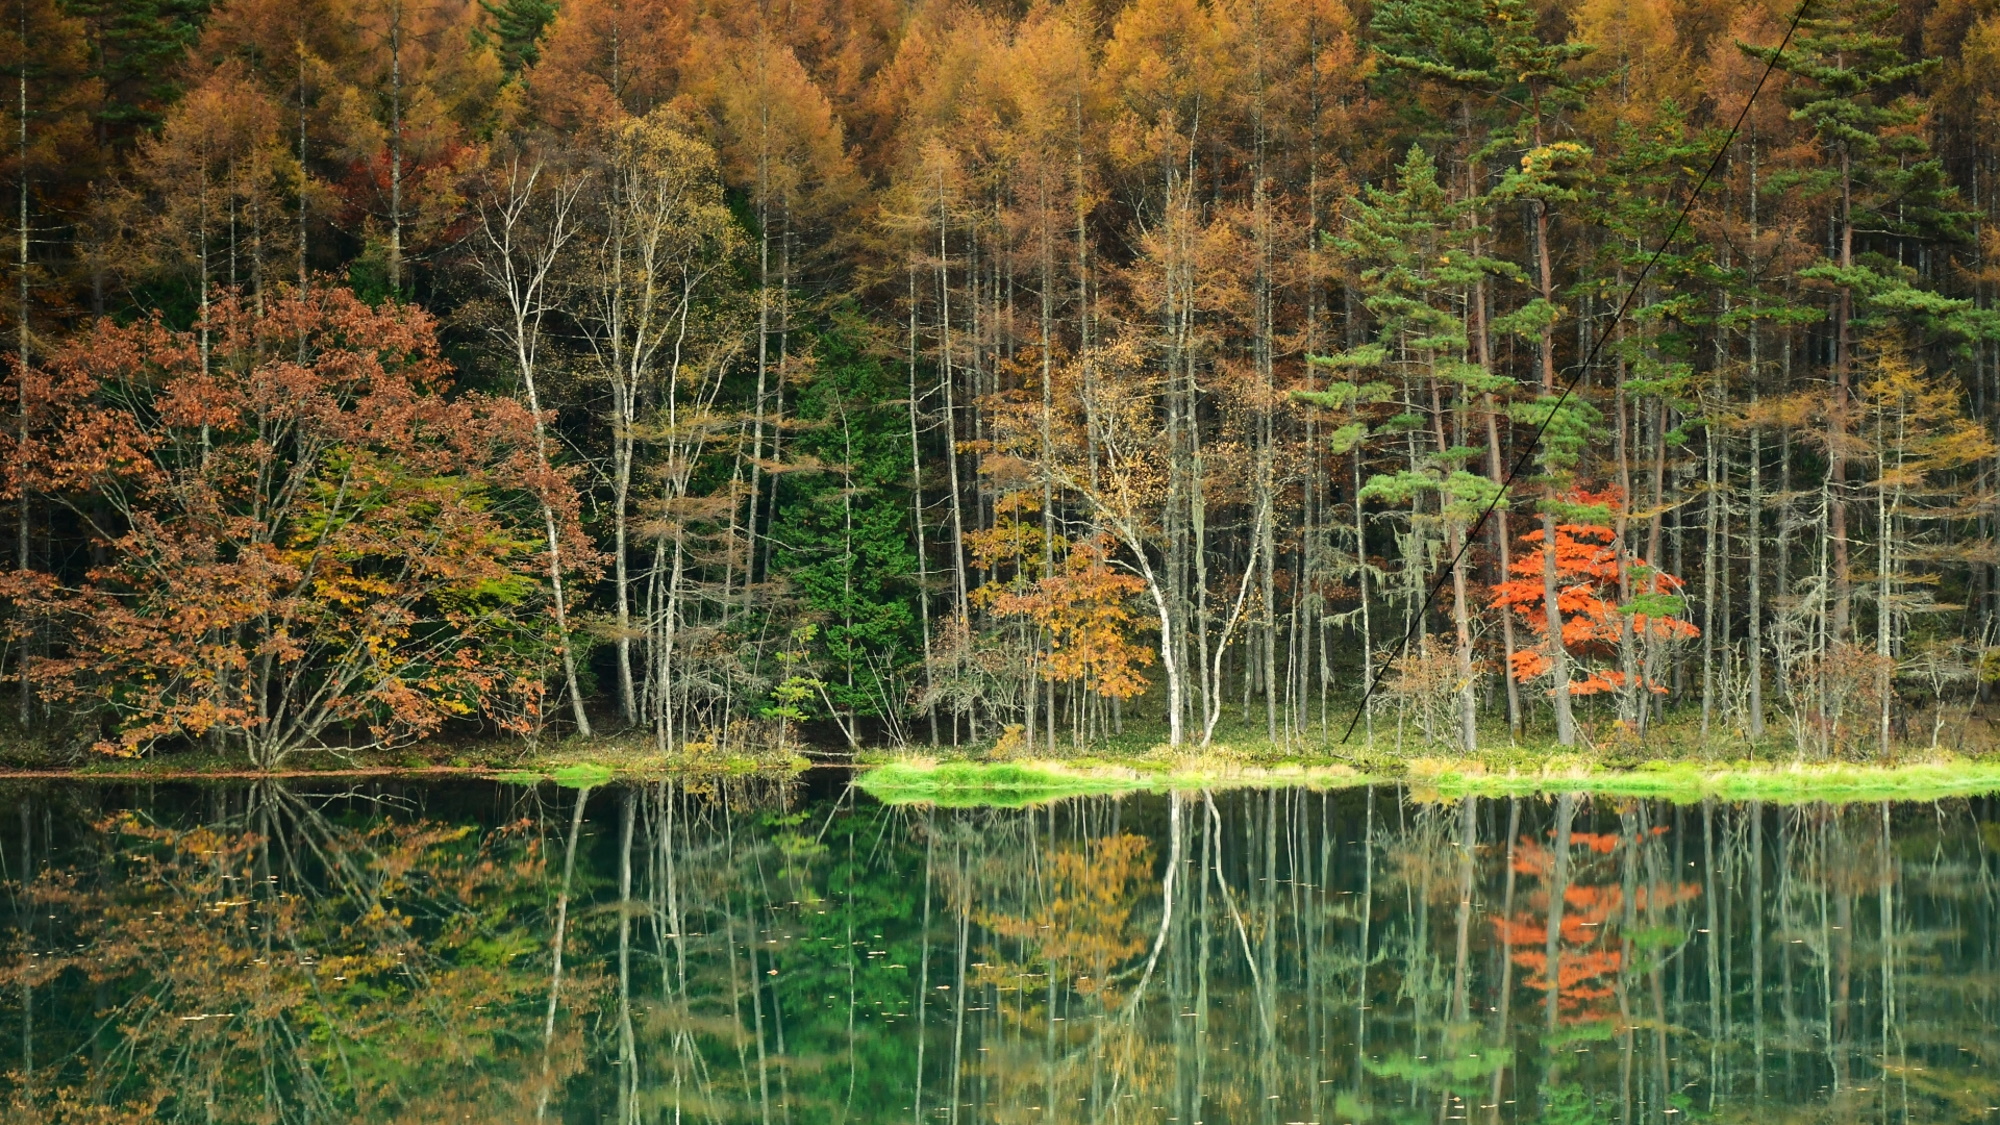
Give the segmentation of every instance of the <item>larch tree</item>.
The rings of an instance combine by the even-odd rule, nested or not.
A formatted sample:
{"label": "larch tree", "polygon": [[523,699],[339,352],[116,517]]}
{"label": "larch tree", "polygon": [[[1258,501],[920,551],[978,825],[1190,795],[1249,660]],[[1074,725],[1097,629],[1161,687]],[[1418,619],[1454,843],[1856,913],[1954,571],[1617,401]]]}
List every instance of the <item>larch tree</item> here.
{"label": "larch tree", "polygon": [[1801,18],[1795,44],[1780,58],[1774,48],[1743,46],[1745,52],[1802,80],[1787,88],[1795,119],[1807,127],[1827,160],[1810,174],[1832,201],[1833,245],[1822,264],[1799,275],[1824,283],[1833,292],[1830,310],[1832,409],[1827,412],[1827,523],[1832,552],[1832,634],[1844,644],[1850,639],[1854,585],[1850,540],[1848,462],[1857,294],[1887,288],[1906,293],[1910,286],[1869,258],[1871,237],[1891,241],[1944,217],[1941,172],[1921,136],[1905,129],[1923,112],[1920,104],[1903,92],[1911,81],[1935,70],[1938,59],[1908,59],[1890,25],[1900,9],[1886,0],[1834,0]]}

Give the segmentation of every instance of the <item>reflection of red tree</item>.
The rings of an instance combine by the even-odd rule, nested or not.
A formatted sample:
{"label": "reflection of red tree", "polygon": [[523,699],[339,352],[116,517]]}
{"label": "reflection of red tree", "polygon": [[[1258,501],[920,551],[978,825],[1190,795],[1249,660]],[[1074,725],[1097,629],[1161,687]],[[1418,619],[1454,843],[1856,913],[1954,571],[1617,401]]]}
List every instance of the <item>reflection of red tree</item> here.
{"label": "reflection of red tree", "polygon": [[[1624,966],[1618,927],[1626,905],[1624,889],[1618,881],[1619,865],[1611,861],[1622,847],[1637,844],[1619,835],[1570,833],[1571,853],[1568,884],[1564,888],[1557,970],[1554,983],[1565,1022],[1590,1022],[1612,1015],[1596,1003],[1615,994],[1611,979]],[[1514,950],[1511,960],[1530,971],[1526,984],[1541,991],[1551,988],[1547,959],[1549,892],[1554,875],[1555,852],[1536,841],[1524,837],[1515,848],[1514,871],[1541,878],[1545,889],[1529,898],[1530,911],[1492,918],[1497,939]],[[1690,900],[1700,893],[1699,884],[1685,883],[1660,889],[1657,897],[1649,886],[1637,886],[1632,906],[1636,912]],[[1573,854],[1580,847],[1605,860]],[[1655,827],[1651,833],[1659,835],[1666,829]]]}

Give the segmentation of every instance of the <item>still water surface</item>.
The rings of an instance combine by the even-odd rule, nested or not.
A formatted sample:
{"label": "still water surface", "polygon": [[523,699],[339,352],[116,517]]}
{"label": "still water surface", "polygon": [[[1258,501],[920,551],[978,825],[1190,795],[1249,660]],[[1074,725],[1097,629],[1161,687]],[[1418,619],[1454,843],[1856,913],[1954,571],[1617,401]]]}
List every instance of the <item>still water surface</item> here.
{"label": "still water surface", "polygon": [[2000,1122],[2000,805],[1991,799],[1836,807],[1661,803],[1590,798],[1424,800],[1396,788],[1079,799],[1028,809],[938,810],[878,805],[829,770],[789,783],[738,780],[571,789],[490,783],[24,787],[0,794],[0,858],[7,876],[0,1046],[12,1121],[1020,1122]]}

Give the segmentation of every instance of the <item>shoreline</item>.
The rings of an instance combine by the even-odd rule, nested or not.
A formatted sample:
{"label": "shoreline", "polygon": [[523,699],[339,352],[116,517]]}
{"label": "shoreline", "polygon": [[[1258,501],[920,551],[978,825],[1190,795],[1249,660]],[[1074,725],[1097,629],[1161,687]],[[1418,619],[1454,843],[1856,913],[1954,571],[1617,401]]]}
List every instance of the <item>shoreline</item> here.
{"label": "shoreline", "polygon": [[1299,786],[1319,790],[1402,784],[1419,800],[1581,793],[1683,802],[1760,800],[1787,803],[1928,800],[2000,793],[2000,759],[1928,758],[1889,764],[1661,759],[1634,763],[1608,763],[1570,754],[1510,755],[1496,761],[1371,756],[1357,761],[1314,756],[1272,760],[1248,760],[1212,754],[981,759],[918,754],[689,762],[614,753],[577,753],[513,762],[353,763],[319,768],[285,765],[270,770],[145,761],[66,767],[0,766],[0,781],[121,783],[332,779],[479,780],[578,787],[675,778],[794,777],[810,769],[848,770],[854,785],[886,804],[1021,806],[1080,796]]}
{"label": "shoreline", "polygon": [[858,786],[885,803],[1022,804],[1079,795],[1254,788],[1289,785],[1328,789],[1390,784],[1407,786],[1417,799],[1451,800],[1468,796],[1511,797],[1579,793],[1690,803],[1706,799],[1790,803],[1930,800],[2000,793],[2000,761],[1934,760],[1893,764],[1650,761],[1627,767],[1553,759],[1541,769],[1489,769],[1483,763],[1422,759],[1403,761],[1400,769],[1302,762],[1265,765],[1200,761],[1129,761],[1030,759],[1008,762],[941,761],[912,757],[885,762],[855,780]]}

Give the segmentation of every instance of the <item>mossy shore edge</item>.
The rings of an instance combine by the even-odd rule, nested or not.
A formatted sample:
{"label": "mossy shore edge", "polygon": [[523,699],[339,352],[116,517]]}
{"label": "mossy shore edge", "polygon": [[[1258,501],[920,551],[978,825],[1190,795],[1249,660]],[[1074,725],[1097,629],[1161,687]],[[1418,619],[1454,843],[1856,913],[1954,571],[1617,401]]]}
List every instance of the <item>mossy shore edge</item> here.
{"label": "mossy shore edge", "polygon": [[1755,800],[1790,803],[1936,799],[2000,793],[2000,755],[1912,754],[1892,763],[1819,763],[1778,757],[1669,756],[1640,762],[1547,746],[1499,746],[1473,757],[1358,751],[1351,755],[1291,751],[1255,743],[1176,753],[1134,740],[1072,754],[995,756],[991,747],[866,753],[858,755],[766,751],[726,757],[657,754],[648,740],[564,739],[524,752],[520,747],[434,743],[388,753],[295,755],[271,770],[256,770],[239,758],[193,754],[62,762],[34,754],[0,753],[0,781],[222,781],[380,777],[417,781],[481,778],[582,787],[626,781],[715,776],[788,777],[815,766],[852,767],[859,788],[883,802],[949,805],[1020,805],[1085,795],[1281,786],[1333,789],[1371,784],[1402,784],[1419,799],[1585,792],[1680,801]]}
{"label": "mossy shore edge", "polygon": [[1082,795],[1300,785],[1315,788],[1340,788],[1387,783],[1406,784],[1417,798],[1454,799],[1466,796],[1521,796],[1573,792],[1691,802],[1706,799],[1784,803],[1932,800],[2000,792],[2000,761],[1935,761],[1882,765],[1751,762],[1724,763],[1646,762],[1629,768],[1556,760],[1539,769],[1490,770],[1479,764],[1428,759],[1355,765],[1307,763],[1247,765],[1189,760],[1175,762],[1038,759],[989,762],[908,757],[883,762],[858,775],[856,785],[884,802],[950,805],[1019,805]]}

